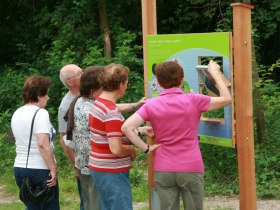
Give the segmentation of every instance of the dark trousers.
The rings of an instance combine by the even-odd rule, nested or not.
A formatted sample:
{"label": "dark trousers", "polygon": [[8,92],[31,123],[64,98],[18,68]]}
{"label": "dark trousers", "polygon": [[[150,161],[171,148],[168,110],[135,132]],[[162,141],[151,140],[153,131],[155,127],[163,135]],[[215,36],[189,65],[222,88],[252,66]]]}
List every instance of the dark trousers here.
{"label": "dark trousers", "polygon": [[[25,170],[26,172],[26,177],[28,177],[31,183],[36,184],[34,185],[38,184],[38,185],[42,182],[47,178],[49,174],[49,170],[43,169],[34,169],[14,167],[14,174],[17,186],[20,188],[22,184],[23,179],[25,176]],[[51,201],[43,204],[25,204],[27,208],[27,210],[60,210],[59,201],[59,188],[58,183],[57,181],[56,190],[56,194],[55,198]]]}

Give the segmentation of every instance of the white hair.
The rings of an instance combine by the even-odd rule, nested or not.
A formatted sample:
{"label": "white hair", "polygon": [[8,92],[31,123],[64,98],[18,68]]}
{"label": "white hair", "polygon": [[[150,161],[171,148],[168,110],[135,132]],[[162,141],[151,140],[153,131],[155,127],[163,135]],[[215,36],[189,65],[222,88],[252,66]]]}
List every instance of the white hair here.
{"label": "white hair", "polygon": [[78,69],[76,70],[80,70],[82,69],[78,66],[74,64],[69,64],[64,66],[63,66],[60,71],[59,77],[61,81],[66,88],[68,88],[68,86],[66,82],[66,81],[71,75],[71,71]]}

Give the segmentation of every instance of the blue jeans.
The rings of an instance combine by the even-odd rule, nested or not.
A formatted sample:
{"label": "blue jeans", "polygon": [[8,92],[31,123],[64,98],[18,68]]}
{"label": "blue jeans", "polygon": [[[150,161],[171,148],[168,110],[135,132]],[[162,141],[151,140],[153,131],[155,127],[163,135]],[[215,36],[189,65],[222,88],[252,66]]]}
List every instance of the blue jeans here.
{"label": "blue jeans", "polygon": [[128,171],[124,172],[113,173],[103,172],[98,172],[91,170],[90,169],[90,173],[93,179],[96,184],[99,195],[101,208],[103,210],[132,210],[132,195],[130,183],[129,178],[129,173]]}
{"label": "blue jeans", "polygon": [[[32,169],[26,168],[28,169],[16,167],[14,169],[14,174],[16,182],[20,190],[21,184],[22,186],[22,181],[25,175],[25,169],[26,171],[26,177],[28,177],[33,184],[39,184],[48,177],[49,173],[49,170],[43,169]],[[57,181],[56,194],[55,198],[51,201],[43,204],[25,204],[27,208],[27,210],[58,210],[60,209],[59,202],[59,188],[58,183]]]}

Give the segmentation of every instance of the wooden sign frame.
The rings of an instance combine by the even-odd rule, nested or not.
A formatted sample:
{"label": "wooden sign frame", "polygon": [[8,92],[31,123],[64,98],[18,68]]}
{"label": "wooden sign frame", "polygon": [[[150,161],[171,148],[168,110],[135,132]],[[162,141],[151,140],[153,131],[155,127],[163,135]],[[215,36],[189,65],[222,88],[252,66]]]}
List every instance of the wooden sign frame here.
{"label": "wooden sign frame", "polygon": [[[231,5],[233,9],[233,38],[234,60],[233,64],[234,72],[234,83],[236,118],[236,138],[238,157],[239,192],[240,210],[257,210],[256,199],[256,186],[255,173],[254,150],[253,120],[252,91],[252,70],[251,21],[251,11],[254,7],[252,5],[241,3],[235,3]],[[156,0],[142,0],[142,19],[143,41],[144,72],[145,90],[146,97],[148,95],[148,64],[147,60],[148,56],[147,51],[146,40],[148,35],[157,35]],[[153,175],[153,154],[149,154],[148,159],[148,172],[150,200],[150,210],[156,210],[157,208],[155,202],[156,197],[152,197],[152,193],[155,186]],[[149,138],[147,143],[153,144],[156,140]]]}

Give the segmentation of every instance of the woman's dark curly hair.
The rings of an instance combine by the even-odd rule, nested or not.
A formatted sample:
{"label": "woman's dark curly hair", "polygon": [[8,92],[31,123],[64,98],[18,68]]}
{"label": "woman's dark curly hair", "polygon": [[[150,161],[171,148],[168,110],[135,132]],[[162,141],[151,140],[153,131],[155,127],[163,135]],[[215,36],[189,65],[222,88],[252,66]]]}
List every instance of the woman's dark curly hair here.
{"label": "woman's dark curly hair", "polygon": [[38,97],[41,96],[45,96],[48,94],[48,90],[51,84],[51,80],[43,76],[39,76],[35,75],[36,76],[31,76],[27,78],[24,84],[23,88],[23,92],[22,97],[24,102],[27,103],[33,102],[37,102],[39,101]]}
{"label": "woman's dark curly hair", "polygon": [[98,81],[98,77],[102,71],[104,67],[98,66],[88,66],[84,71],[82,77],[81,75],[80,88],[80,95],[84,97],[89,97],[91,93],[91,89],[95,91],[101,88],[101,87]]}

